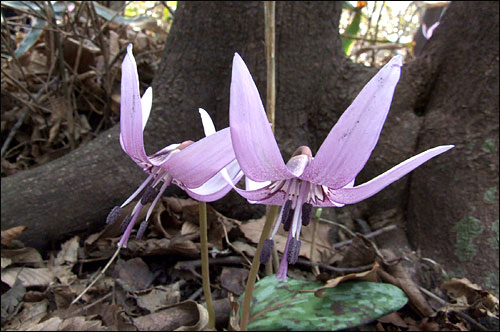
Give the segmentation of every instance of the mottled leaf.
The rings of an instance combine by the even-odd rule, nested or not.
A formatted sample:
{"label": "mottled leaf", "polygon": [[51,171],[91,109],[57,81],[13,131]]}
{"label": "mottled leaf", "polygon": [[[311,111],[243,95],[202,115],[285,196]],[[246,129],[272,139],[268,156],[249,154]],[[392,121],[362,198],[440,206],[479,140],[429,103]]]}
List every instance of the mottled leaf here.
{"label": "mottled leaf", "polygon": [[[387,314],[398,310],[407,303],[407,298],[402,290],[390,284],[366,282],[343,282],[336,287],[324,290],[322,298],[314,296],[314,292],[301,292],[305,290],[317,289],[323,285],[319,282],[313,281],[290,280],[286,283],[279,281],[273,275],[260,280],[256,285],[254,290],[248,330],[337,330],[365,324]],[[244,295],[241,295],[239,302],[243,301]]]}

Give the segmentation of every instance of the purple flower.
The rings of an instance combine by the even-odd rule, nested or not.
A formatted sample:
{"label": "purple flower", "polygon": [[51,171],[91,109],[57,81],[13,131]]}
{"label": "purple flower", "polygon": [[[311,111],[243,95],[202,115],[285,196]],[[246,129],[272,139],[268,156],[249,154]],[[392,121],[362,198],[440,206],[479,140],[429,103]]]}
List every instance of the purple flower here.
{"label": "purple flower", "polygon": [[422,24],[422,33],[424,37],[428,40],[432,37],[434,31],[440,23],[438,20],[437,22],[436,22],[428,28],[426,24]]}
{"label": "purple flower", "polygon": [[365,165],[376,144],[388,113],[395,88],[400,76],[402,57],[397,55],[377,73],[366,85],[334,126],[314,157],[308,147],[299,147],[285,166],[264,110],[258,91],[249,71],[241,57],[236,53],[233,60],[232,78],[230,94],[230,127],[232,141],[236,158],[247,179],[247,190],[232,187],[252,203],[282,206],[281,213],[269,239],[265,241],[261,256],[263,260],[267,259],[273,244],[273,238],[282,222],[289,234],[277,278],[286,281],[288,263],[292,264],[297,261],[301,245],[300,236],[301,227],[309,223],[313,206],[322,207],[333,206],[337,207],[358,202],[368,198],[430,159],[452,148],[453,145],[439,146],[421,153],[403,162],[364,184],[354,186],[355,178]]}
{"label": "purple flower", "polygon": [[199,109],[205,131],[206,137],[196,142],[188,141],[178,144],[172,144],[149,156],[145,154],[143,139],[143,131],[150,113],[152,102],[152,89],[148,87],[141,99],[139,89],[139,82],[136,63],[132,51],[132,43],[127,48],[127,54],[122,62],[120,133],[120,143],[123,149],[149,176],[129,198],[120,206],[114,207],[107,218],[107,223],[111,223],[117,220],[123,208],[142,192],[142,196],[130,215],[125,218],[122,224],[122,228],[125,232],[117,245],[125,248],[131,232],[142,210],[148,203],[152,202],[145,219],[140,226],[137,237],[142,237],[153,208],[168,186],[173,183],[185,190],[190,196],[198,200],[207,201],[214,201],[225,195],[232,188],[224,179],[229,178],[236,182],[243,176],[233,153],[229,128],[216,132],[210,116],[203,109]]}

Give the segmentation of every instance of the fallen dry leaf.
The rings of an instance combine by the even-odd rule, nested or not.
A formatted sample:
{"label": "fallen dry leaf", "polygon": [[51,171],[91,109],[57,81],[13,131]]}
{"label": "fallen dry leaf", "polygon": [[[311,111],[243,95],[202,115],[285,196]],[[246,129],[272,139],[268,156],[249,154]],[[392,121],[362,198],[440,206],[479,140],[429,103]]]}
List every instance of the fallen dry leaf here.
{"label": "fallen dry leaf", "polygon": [[[423,295],[418,286],[404,269],[403,265],[399,262],[397,264],[386,266],[387,272],[379,268],[378,273],[382,280],[397,286],[402,289],[408,297],[410,306],[414,307],[421,317],[428,317],[435,313]],[[396,260],[396,255],[390,250],[386,249],[382,249],[379,251],[383,254],[386,261]]]}
{"label": "fallen dry leaf", "polygon": [[[1,253],[2,259],[6,258],[11,260],[11,263],[16,264],[20,264],[29,265],[37,267],[40,267],[43,262],[42,256],[40,254],[36,249],[28,247],[17,249],[2,249]],[[1,268],[4,268],[3,263]]]}
{"label": "fallen dry leaf", "polygon": [[458,279],[460,278],[453,278],[442,283],[441,288],[446,291],[451,298],[455,299],[458,304],[462,304],[468,306],[472,306],[478,314],[478,316],[483,316],[488,315],[494,317],[498,317],[499,309],[499,300],[494,295],[487,291],[482,290],[480,286],[472,283],[466,278]]}
{"label": "fallen dry leaf", "polygon": [[187,331],[202,330],[208,322],[208,314],[203,306],[193,301],[189,301],[189,300],[172,305],[158,312],[140,317],[134,318],[134,323],[137,328],[142,331],[177,330]]}
{"label": "fallen dry leaf", "polygon": [[382,317],[378,319],[379,322],[392,324],[398,327],[404,328],[408,328],[408,324],[406,323],[398,312],[393,312],[389,314]]}
{"label": "fallen dry leaf", "polygon": [[[335,253],[333,245],[330,241],[329,236],[330,225],[325,223],[319,222],[317,226],[315,245],[315,252],[314,257],[322,262],[327,263]],[[252,219],[244,223],[238,221],[237,223],[240,229],[248,239],[254,243],[258,243],[263,228],[265,223],[265,216],[258,219]],[[313,227],[303,227],[301,233],[301,244],[300,255],[309,259],[310,257],[311,246]],[[289,233],[286,233],[281,226],[274,238],[275,246],[280,253],[283,253],[287,239]]]}
{"label": "fallen dry leaf", "polygon": [[1,232],[1,243],[4,245],[8,245],[10,244],[12,240],[17,239],[27,227],[25,226],[16,226]]}
{"label": "fallen dry leaf", "polygon": [[236,295],[241,295],[245,291],[246,281],[249,273],[248,269],[235,268],[223,267],[220,277],[221,287]]}
{"label": "fallen dry leaf", "polygon": [[59,326],[62,321],[62,319],[58,317],[51,317],[51,318],[40,323],[30,327],[31,328],[25,329],[28,331],[57,331]]}
{"label": "fallen dry leaf", "polygon": [[157,286],[152,289],[144,294],[140,294],[136,295],[137,303],[140,307],[147,310],[151,313],[153,313],[159,310],[168,306],[179,302],[181,297],[180,289],[180,285],[179,281],[174,283],[166,286]]}
{"label": "fallen dry leaf", "polygon": [[377,270],[380,266],[376,261],[371,270],[366,271],[358,273],[353,273],[337,277],[333,279],[328,280],[325,285],[317,289],[311,290],[305,290],[300,292],[314,292],[316,297],[323,297],[323,290],[330,288],[334,288],[340,283],[344,281],[351,280],[361,280],[366,281],[377,282],[378,280],[377,274]]}
{"label": "fallen dry leaf", "polygon": [[352,243],[348,246],[343,254],[343,259],[339,262],[338,267],[354,267],[363,266],[371,264],[375,261],[376,255],[374,248],[366,243],[364,239],[357,234],[352,238]]}
{"label": "fallen dry leaf", "polygon": [[23,309],[19,315],[15,317],[11,323],[7,327],[8,330],[12,329],[20,331],[27,330],[33,326],[39,323],[47,314],[49,303],[48,299],[44,299],[40,302],[28,303],[23,303]]}
{"label": "fallen dry leaf", "polygon": [[17,314],[20,309],[22,305],[22,300],[26,290],[21,281],[17,279],[12,287],[6,292],[1,297],[1,320],[3,325],[8,321],[10,321],[13,316]]}
{"label": "fallen dry leaf", "polygon": [[154,278],[154,276],[151,272],[147,264],[139,257],[126,261],[126,262],[120,259],[117,262],[115,266],[115,272],[118,277],[117,280],[120,284],[126,291],[133,292],[143,290],[148,288],[151,284]]}
{"label": "fallen dry leaf", "polygon": [[76,317],[72,317],[64,320],[58,317],[53,317],[41,323],[35,325],[27,329],[27,331],[99,331],[104,330],[101,321],[90,320],[86,320],[85,317],[78,316]]}
{"label": "fallen dry leaf", "polygon": [[54,276],[52,272],[47,268],[26,268],[14,267],[5,269],[1,274],[1,280],[13,288],[13,286],[17,278],[21,280],[24,287],[41,286],[47,286],[54,280]]}
{"label": "fallen dry leaf", "polygon": [[240,241],[235,241],[231,243],[233,247],[239,254],[244,253],[251,257],[253,257],[255,254],[257,249],[255,248],[257,247],[252,246],[247,243]]}
{"label": "fallen dry leaf", "polygon": [[[171,240],[166,238],[160,239],[137,240],[133,239],[129,240],[126,250],[135,256],[167,255],[177,254],[186,257],[196,258],[200,256],[200,251],[198,247],[194,242],[190,240],[191,235],[177,237]],[[194,234],[195,237],[199,235]]]}
{"label": "fallen dry leaf", "polygon": [[89,316],[99,316],[107,327],[111,328],[112,330],[125,331],[136,331],[137,329],[133,324],[131,319],[124,311],[124,310],[120,305],[116,304],[99,303],[86,311]]}
{"label": "fallen dry leaf", "polygon": [[68,263],[72,266],[78,261],[79,238],[77,235],[69,240],[62,244],[61,251],[59,251],[55,260],[55,265],[62,265]]}
{"label": "fallen dry leaf", "polygon": [[[241,222],[234,219],[229,218],[221,214],[209,205],[207,205],[207,226],[208,242],[219,250],[223,250],[223,239],[225,236],[224,227],[226,228],[226,232],[230,232],[233,227]],[[182,200],[178,199],[174,202],[181,205],[181,218],[184,223],[188,222],[194,225],[199,225],[199,203],[191,199]]]}

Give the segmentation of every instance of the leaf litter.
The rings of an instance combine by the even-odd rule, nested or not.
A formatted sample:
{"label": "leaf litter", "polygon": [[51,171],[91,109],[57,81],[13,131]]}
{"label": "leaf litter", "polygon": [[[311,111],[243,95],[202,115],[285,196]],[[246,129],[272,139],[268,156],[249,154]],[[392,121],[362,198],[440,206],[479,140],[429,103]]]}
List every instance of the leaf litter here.
{"label": "leaf litter", "polygon": [[[163,197],[152,214],[158,225],[149,228],[142,240],[131,240],[128,248],[120,252],[120,257],[103,277],[96,282],[78,303],[70,304],[98,274],[116,247],[120,235],[115,225],[107,225],[101,232],[93,234],[84,239],[75,236],[62,243],[59,250],[50,253],[47,260],[34,248],[21,247],[14,236],[11,240],[11,247],[2,244],[2,260],[10,260],[10,264],[2,267],[2,280],[7,287],[2,296],[2,328],[14,330],[163,330],[167,329],[198,330],[205,328],[207,314],[201,289],[201,266],[196,202],[190,199]],[[409,305],[374,322],[371,326],[380,330],[448,329],[457,331],[480,327],[493,326],[498,320],[498,300],[490,293],[464,279],[450,279],[441,284],[442,305],[430,305],[428,295],[411,277],[400,258],[388,249],[379,249],[370,234],[353,233],[354,237],[345,245],[336,245],[327,237],[316,237],[317,263],[322,272],[316,279],[322,281],[323,287],[309,290],[321,296],[322,292],[343,282],[355,279],[391,283],[401,288],[409,298]],[[208,206],[209,225],[211,281],[219,329],[238,326],[237,309],[236,298],[244,292],[249,269],[249,261],[255,252],[260,219],[243,222],[226,217]],[[308,280],[315,280],[310,264],[306,263],[310,255],[309,247],[302,252],[299,263],[291,267],[291,272]],[[331,224],[318,222],[317,233],[328,233]],[[311,241],[313,235],[306,233],[304,242]],[[332,256],[337,257],[332,264]]]}

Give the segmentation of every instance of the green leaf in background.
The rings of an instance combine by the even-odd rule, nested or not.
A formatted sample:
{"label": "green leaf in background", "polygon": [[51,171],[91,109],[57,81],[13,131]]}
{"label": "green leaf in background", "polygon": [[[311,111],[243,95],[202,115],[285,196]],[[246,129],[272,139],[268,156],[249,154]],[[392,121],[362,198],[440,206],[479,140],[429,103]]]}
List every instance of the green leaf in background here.
{"label": "green leaf in background", "polygon": [[[358,34],[362,15],[361,12],[361,8],[357,9],[355,9],[355,13],[354,17],[352,21],[348,27],[345,32],[345,34],[351,36],[355,36]],[[351,51],[352,47],[354,43],[354,39],[342,37],[342,44],[343,50],[346,55],[349,55]]]}
{"label": "green leaf in background", "polygon": [[[387,314],[398,310],[407,303],[407,298],[404,292],[397,287],[390,284],[359,281],[350,281],[341,283],[335,288],[325,289],[323,297],[316,297],[313,292],[300,292],[304,290],[313,290],[323,286],[321,282],[294,280],[290,279],[285,283],[277,280],[274,274],[260,280],[254,287],[248,330],[338,330],[365,324]],[[240,298],[240,308],[244,297],[244,293]]]}

